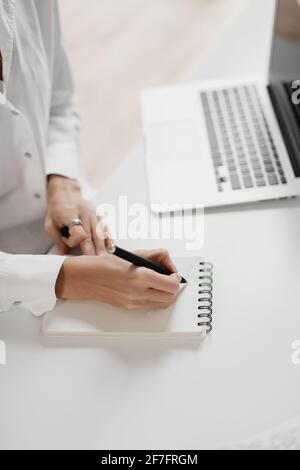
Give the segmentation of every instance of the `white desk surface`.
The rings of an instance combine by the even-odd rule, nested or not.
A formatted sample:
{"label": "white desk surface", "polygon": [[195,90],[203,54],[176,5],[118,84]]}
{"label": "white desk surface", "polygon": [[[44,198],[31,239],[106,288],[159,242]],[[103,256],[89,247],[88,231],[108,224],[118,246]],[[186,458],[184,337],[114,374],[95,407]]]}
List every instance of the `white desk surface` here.
{"label": "white desk surface", "polygon": [[[110,344],[102,347],[46,346],[40,335],[40,320],[21,310],[2,315],[0,319],[0,338],[7,342],[7,367],[0,367],[0,448],[61,448],[132,449],[145,448],[174,449],[210,448],[239,442],[299,414],[300,367],[293,366],[291,360],[291,343],[300,337],[299,281],[300,277],[300,202],[295,200],[228,209],[208,211],[205,218],[205,243],[203,254],[215,262],[214,334],[198,349],[177,346],[169,347],[160,343]],[[119,194],[128,194],[130,200],[140,202],[146,199],[142,150],[140,145],[118,170],[99,196],[102,201],[114,201]],[[245,59],[241,38],[237,41],[228,41],[235,36],[231,30],[224,39],[217,55],[215,48],[212,70],[218,55],[220,69],[223,65],[224,43],[242,69],[245,60],[253,63],[261,44],[254,39]],[[259,23],[268,18],[268,8],[258,16],[256,7],[272,3],[251,0],[249,10],[236,26],[238,31],[247,29],[250,13]],[[202,77],[210,74],[206,66]]]}

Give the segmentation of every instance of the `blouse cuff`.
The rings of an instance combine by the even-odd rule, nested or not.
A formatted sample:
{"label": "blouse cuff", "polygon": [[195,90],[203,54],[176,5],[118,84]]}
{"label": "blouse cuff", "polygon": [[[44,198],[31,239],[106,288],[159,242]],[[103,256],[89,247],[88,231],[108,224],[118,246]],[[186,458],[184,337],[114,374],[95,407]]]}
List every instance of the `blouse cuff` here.
{"label": "blouse cuff", "polygon": [[13,255],[0,253],[0,311],[8,311],[14,307],[19,306],[28,310],[36,316],[40,316],[54,308],[57,300],[55,292],[55,287],[57,278],[65,258],[61,256],[33,255]]}

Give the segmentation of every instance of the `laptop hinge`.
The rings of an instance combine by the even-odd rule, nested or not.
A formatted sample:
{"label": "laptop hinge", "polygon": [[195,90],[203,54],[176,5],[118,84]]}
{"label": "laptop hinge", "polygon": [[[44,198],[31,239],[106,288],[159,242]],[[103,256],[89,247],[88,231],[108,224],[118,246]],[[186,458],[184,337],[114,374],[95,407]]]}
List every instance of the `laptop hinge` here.
{"label": "laptop hinge", "polygon": [[275,113],[279,124],[293,170],[295,177],[300,178],[300,131],[299,124],[294,115],[292,108],[291,103],[288,103],[288,97],[284,93],[282,83],[277,85],[269,85],[268,90]]}

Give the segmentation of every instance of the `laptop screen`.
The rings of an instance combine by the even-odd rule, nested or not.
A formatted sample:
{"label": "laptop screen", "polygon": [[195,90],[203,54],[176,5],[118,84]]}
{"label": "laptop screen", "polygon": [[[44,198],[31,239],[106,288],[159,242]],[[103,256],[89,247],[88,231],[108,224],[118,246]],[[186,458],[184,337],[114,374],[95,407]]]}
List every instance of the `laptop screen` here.
{"label": "laptop screen", "polygon": [[268,88],[273,105],[288,151],[291,163],[296,177],[300,179],[300,0],[278,0],[277,16],[276,18],[270,69],[269,86]]}
{"label": "laptop screen", "polygon": [[300,0],[278,0],[277,18],[275,22],[275,31],[273,43],[273,50],[271,59],[270,74],[270,82],[281,80],[293,80],[300,79]]}

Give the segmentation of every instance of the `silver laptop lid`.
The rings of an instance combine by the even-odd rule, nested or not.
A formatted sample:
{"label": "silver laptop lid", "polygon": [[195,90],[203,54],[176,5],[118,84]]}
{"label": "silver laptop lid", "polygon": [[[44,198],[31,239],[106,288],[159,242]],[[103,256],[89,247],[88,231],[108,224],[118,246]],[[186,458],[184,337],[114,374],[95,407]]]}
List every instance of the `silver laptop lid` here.
{"label": "silver laptop lid", "polygon": [[269,77],[269,92],[288,152],[295,177],[300,179],[300,0],[278,0],[277,10],[277,14],[273,39],[273,47],[270,66]]}

